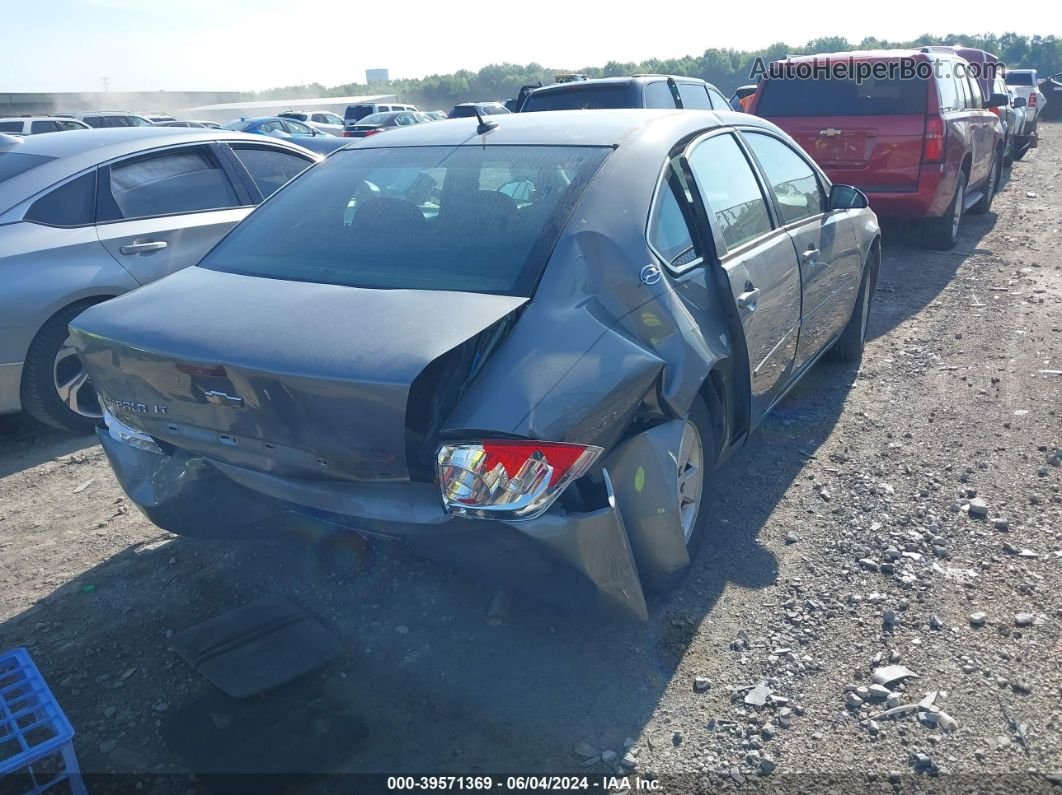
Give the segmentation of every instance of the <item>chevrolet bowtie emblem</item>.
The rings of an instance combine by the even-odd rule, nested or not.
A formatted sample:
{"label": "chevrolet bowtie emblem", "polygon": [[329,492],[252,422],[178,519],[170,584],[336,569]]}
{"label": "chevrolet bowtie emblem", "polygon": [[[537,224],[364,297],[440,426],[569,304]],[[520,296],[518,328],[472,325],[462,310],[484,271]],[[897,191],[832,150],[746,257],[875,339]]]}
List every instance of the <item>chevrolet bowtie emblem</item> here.
{"label": "chevrolet bowtie emblem", "polygon": [[836,136],[842,134],[842,130],[834,128],[827,128],[819,132],[820,136],[827,136],[831,137]]}
{"label": "chevrolet bowtie emblem", "polygon": [[207,391],[203,390],[203,395],[208,402],[217,405],[239,408],[243,406],[243,397],[228,394],[220,391]]}

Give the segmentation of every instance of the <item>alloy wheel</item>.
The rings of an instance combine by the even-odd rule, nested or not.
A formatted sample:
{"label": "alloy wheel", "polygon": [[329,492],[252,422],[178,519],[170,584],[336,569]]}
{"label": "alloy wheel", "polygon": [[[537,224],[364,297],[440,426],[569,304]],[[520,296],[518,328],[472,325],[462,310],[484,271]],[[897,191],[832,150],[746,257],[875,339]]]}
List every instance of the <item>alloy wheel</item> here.
{"label": "alloy wheel", "polygon": [[696,525],[703,489],[704,478],[703,467],[703,447],[700,434],[692,421],[687,419],[684,425],[677,461],[678,481],[678,494],[680,517],[685,543],[689,543]]}
{"label": "alloy wheel", "polygon": [[72,343],[72,338],[68,336],[57,353],[53,364],[53,384],[60,399],[70,410],[83,417],[98,419],[103,417],[96,392],[90,381],[87,373]]}

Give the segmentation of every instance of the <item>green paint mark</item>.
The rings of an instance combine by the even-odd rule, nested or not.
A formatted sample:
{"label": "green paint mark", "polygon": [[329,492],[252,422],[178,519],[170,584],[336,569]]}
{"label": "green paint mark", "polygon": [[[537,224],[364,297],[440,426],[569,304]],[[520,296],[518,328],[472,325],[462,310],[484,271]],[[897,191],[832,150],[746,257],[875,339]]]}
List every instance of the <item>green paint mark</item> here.
{"label": "green paint mark", "polygon": [[639,466],[636,471],[634,485],[636,491],[640,493],[643,489],[645,484],[645,472],[643,467]]}

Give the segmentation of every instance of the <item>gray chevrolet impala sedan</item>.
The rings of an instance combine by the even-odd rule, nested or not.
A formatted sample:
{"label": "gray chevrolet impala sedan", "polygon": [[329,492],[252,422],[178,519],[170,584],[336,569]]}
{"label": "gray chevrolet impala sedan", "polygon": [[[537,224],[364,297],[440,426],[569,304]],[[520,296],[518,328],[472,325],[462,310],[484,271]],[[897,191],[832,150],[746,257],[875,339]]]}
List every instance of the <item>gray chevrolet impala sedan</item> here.
{"label": "gray chevrolet impala sedan", "polygon": [[631,617],[646,618],[645,590],[669,586],[684,572],[713,518],[701,507],[712,473],[824,353],[849,362],[860,358],[880,256],[879,227],[861,192],[829,181],[792,139],[765,120],[730,112],[618,110],[515,115],[496,120],[461,119],[394,131],[339,151],[267,200],[194,267],[82,313],[70,328],[106,412],[98,434],[125,491],[155,524],[179,534],[254,539],[311,527],[323,534],[362,533],[407,541],[507,586],[578,605],[593,601]]}

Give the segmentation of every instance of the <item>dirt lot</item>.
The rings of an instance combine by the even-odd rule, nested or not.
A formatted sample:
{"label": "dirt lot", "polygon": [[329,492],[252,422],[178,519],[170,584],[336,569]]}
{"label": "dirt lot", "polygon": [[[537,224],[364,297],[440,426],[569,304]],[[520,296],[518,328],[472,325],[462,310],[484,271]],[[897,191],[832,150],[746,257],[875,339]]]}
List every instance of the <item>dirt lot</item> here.
{"label": "dirt lot", "polygon": [[[520,600],[500,627],[486,620],[492,590],[465,575],[421,561],[400,547],[344,542],[223,544],[170,537],[128,507],[98,446],[6,418],[0,424],[0,649],[28,646],[77,730],[76,748],[84,771],[127,774],[95,781],[97,791],[140,786],[145,792],[196,792],[202,787],[174,739],[195,715],[209,714],[232,747],[248,742],[271,767],[468,774],[627,770],[659,781],[665,793],[756,785],[789,791],[860,790],[1049,791],[1062,775],[1062,450],[1062,125],[1043,126],[1041,147],[1015,166],[990,215],[968,218],[956,250],[932,254],[906,241],[908,229],[890,227],[862,370],[820,365],[718,477],[709,509],[719,518],[690,575],[672,597],[652,604],[650,623],[636,628],[558,617]],[[172,634],[266,594],[282,594],[317,617],[341,638],[345,653],[320,672],[260,701],[266,720],[239,724],[238,710],[169,648]],[[871,685],[874,668],[894,662],[918,675],[889,685],[891,704],[913,705],[935,692],[935,703],[889,717]],[[292,705],[312,702],[340,721],[310,724]],[[289,784],[297,791],[322,792],[330,783],[311,776]],[[316,735],[311,763],[301,745]]]}

